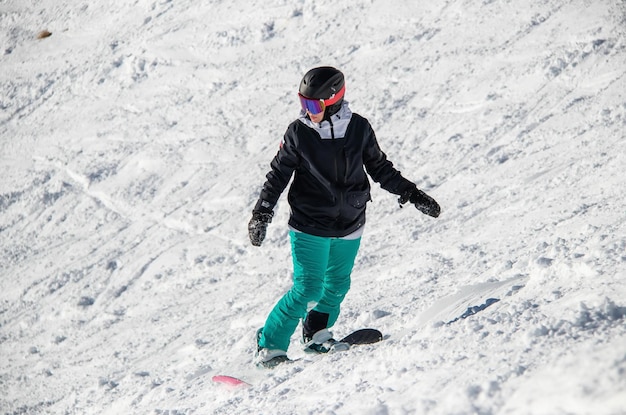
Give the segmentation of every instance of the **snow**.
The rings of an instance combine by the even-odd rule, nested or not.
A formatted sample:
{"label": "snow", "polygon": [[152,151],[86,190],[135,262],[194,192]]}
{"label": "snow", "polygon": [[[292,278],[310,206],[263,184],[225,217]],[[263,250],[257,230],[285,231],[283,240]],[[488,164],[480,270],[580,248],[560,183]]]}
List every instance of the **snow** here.
{"label": "snow", "polygon": [[[240,0],[199,2],[190,0],[2,1],[0,12],[0,414],[626,414],[626,146],[626,4],[621,0],[471,1],[420,2],[371,0],[335,1]],[[254,334],[278,298],[290,287],[291,266],[287,229],[288,205],[282,197],[262,248],[252,247],[245,227],[285,128],[299,113],[296,89],[303,72],[316,65],[334,65],[345,72],[351,109],[371,120],[383,149],[399,170],[442,204],[442,215],[435,220],[410,207],[399,210],[396,198],[374,184],[365,233],[353,276],[353,283],[334,331],[340,336],[360,327],[378,327],[385,335],[384,342],[322,357],[304,357],[295,334],[289,356],[300,360],[268,372],[253,367]],[[494,295],[500,300],[472,316],[447,324],[454,316]],[[241,377],[253,386],[232,389],[211,381],[216,374]],[[44,28],[53,36],[36,39]]]}

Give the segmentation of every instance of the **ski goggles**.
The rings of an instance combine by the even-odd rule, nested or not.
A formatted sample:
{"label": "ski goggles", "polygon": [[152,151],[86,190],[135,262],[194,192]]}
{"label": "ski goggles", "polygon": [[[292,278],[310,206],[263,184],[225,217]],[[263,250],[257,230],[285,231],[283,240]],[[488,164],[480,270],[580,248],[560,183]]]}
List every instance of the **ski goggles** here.
{"label": "ski goggles", "polygon": [[302,108],[306,112],[313,114],[318,114],[324,111],[326,107],[327,107],[336,103],[344,96],[345,90],[345,84],[339,91],[327,99],[315,99],[306,97],[299,93],[298,94]]}
{"label": "ski goggles", "polygon": [[314,99],[308,98],[299,93],[298,94],[303,111],[313,114],[318,114],[324,111],[326,106],[323,99]]}

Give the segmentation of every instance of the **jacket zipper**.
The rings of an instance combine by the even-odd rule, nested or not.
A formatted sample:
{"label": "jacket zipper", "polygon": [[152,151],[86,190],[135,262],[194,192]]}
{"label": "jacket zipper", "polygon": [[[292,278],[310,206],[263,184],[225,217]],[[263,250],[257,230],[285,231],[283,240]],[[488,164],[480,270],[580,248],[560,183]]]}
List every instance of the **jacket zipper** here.
{"label": "jacket zipper", "polygon": [[[334,148],[336,144],[334,130],[334,126],[331,119],[329,117],[328,121],[330,125],[331,139],[332,144],[333,148],[333,152],[336,149]],[[338,164],[336,154],[335,155],[334,159],[335,175],[335,181],[337,182],[339,181],[339,177]]]}
{"label": "jacket zipper", "polygon": [[[341,217],[341,212],[345,203],[343,191],[339,191],[339,211],[337,212],[338,216],[337,217],[337,221],[339,221]],[[336,184],[339,184],[339,171],[338,156],[335,152],[334,162],[335,172],[335,180]],[[329,117],[328,121],[330,125],[331,138],[333,147],[337,146],[336,145],[336,138],[334,132],[334,126],[332,121]]]}

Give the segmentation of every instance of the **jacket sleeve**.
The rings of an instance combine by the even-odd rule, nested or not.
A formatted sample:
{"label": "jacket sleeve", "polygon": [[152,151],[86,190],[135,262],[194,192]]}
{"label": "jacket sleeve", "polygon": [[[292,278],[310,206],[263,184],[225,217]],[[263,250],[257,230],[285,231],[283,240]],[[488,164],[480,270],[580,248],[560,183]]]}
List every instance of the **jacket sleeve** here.
{"label": "jacket sleeve", "polygon": [[365,121],[365,144],[363,158],[366,170],[375,182],[379,183],[383,189],[399,196],[409,189],[416,188],[415,184],[403,177],[401,173],[394,167],[392,162],[388,160],[386,155],[380,148],[373,130],[369,122]]}
{"label": "jacket sleeve", "polygon": [[300,158],[297,151],[296,142],[295,126],[293,123],[287,130],[285,134],[279,150],[273,159],[270,164],[271,169],[266,176],[266,181],[264,184],[258,200],[253,211],[269,212],[273,210],[280,196],[288,184],[294,171],[298,166],[300,162]]}

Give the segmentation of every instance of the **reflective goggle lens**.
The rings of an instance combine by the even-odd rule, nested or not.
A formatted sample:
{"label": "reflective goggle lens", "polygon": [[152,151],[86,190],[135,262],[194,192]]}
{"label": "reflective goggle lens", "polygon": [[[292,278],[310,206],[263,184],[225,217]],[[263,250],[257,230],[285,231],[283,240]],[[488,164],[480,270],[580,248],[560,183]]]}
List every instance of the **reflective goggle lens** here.
{"label": "reflective goggle lens", "polygon": [[304,96],[300,94],[298,94],[303,111],[307,111],[313,114],[318,114],[324,111],[325,107],[324,101],[319,99],[311,99]]}

